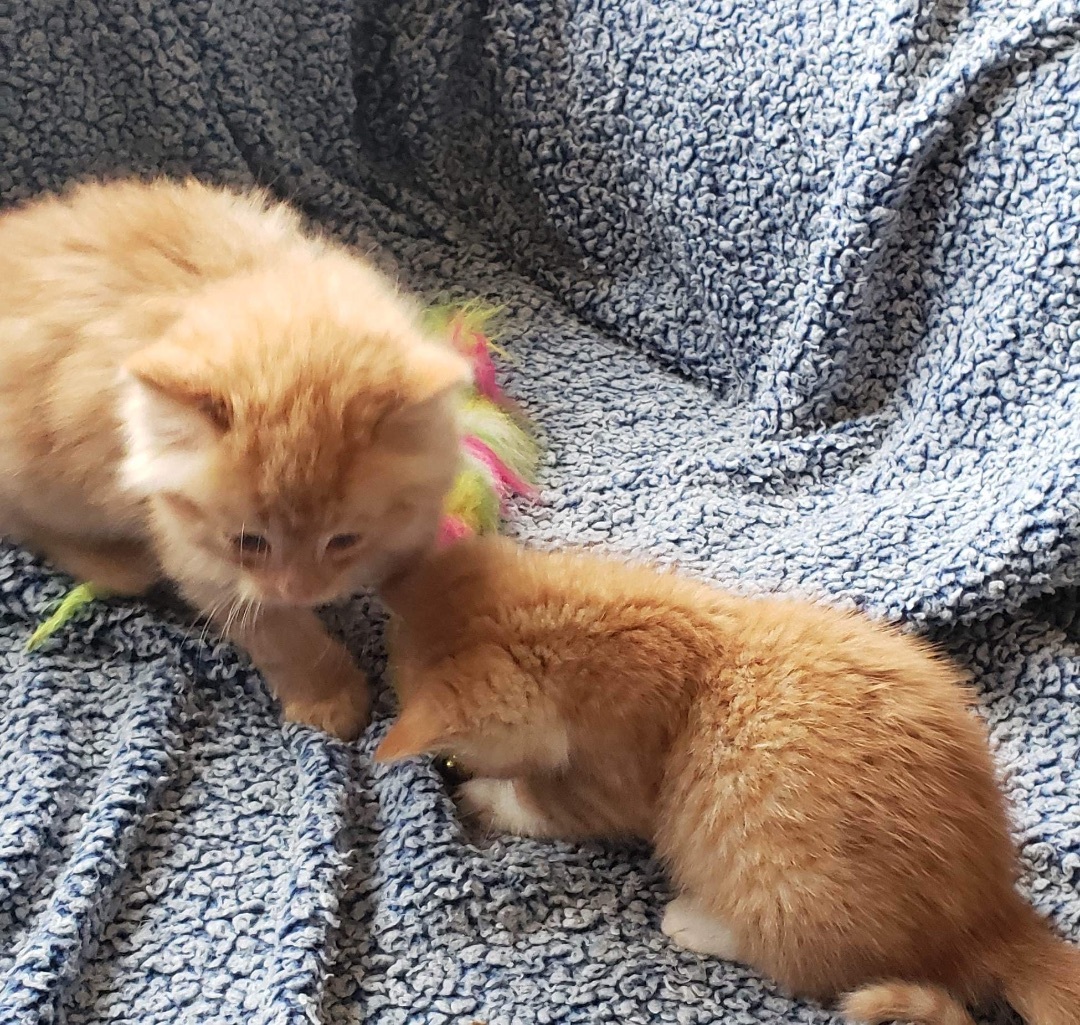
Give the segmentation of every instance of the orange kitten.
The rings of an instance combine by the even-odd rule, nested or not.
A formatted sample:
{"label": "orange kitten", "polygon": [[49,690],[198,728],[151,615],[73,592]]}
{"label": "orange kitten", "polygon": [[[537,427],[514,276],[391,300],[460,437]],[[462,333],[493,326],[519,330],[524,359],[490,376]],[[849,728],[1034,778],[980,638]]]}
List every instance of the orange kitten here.
{"label": "orange kitten", "polygon": [[460,789],[464,807],[494,829],[544,837],[638,836],[651,841],[669,868],[679,895],[668,906],[661,928],[681,946],[751,965],[794,993],[824,1001],[840,998],[846,1015],[865,1022],[907,1020],[929,1025],[973,1025],[964,1005],[1004,996],[1033,1025],[1076,1025],[1080,1020],[1080,951],[1059,940],[1015,891],[1016,860],[982,725],[964,706],[969,697],[957,670],[924,644],[855,615],[800,601],[743,599],[673,575],[580,554],[533,553],[495,539],[460,543],[385,589],[396,616],[391,645],[401,713],[376,752],[382,762],[434,751],[453,756],[473,778]]}
{"label": "orange kitten", "polygon": [[458,457],[451,393],[468,379],[468,367],[455,353],[423,336],[412,306],[369,263],[303,229],[296,214],[259,192],[240,194],[195,182],[84,184],[64,196],[44,198],[0,215],[0,532],[33,547],[65,572],[117,593],[139,593],[164,576],[248,649],[284,705],[285,716],[351,738],[365,726],[370,705],[366,682],[342,646],[328,637],[312,608],[367,586],[430,545]]}

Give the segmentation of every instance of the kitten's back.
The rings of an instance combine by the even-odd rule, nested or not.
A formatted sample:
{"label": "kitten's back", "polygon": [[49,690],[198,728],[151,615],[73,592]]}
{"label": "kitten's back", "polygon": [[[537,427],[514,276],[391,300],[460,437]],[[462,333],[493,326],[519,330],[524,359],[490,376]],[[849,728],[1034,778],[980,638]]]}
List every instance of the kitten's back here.
{"label": "kitten's back", "polygon": [[147,182],[133,180],[82,183],[59,195],[44,196],[0,214],[0,294],[4,299],[2,315],[40,315],[42,302],[54,307],[82,298],[106,308],[153,293],[167,293],[200,287],[205,282],[264,262],[300,238],[300,222],[295,213],[260,190],[241,192],[207,186],[193,180],[179,182],[161,179]]}
{"label": "kitten's back", "polygon": [[965,706],[969,696],[959,671],[920,642],[857,616],[803,602],[768,600],[743,603],[725,629],[727,646],[698,695],[688,726],[669,763],[667,810],[657,843],[682,885],[713,896],[712,914],[738,924],[748,959],[796,991],[824,998],[879,975],[928,981],[974,996],[991,984],[986,952],[1000,949],[1018,918],[1020,904],[1010,891],[1015,865],[1004,808],[981,725]]}
{"label": "kitten's back", "polygon": [[185,181],[83,183],[60,195],[42,197],[0,214],[0,478],[6,482],[0,493],[0,532],[23,535],[29,519],[42,520],[61,533],[80,533],[84,527],[101,536],[128,535],[139,520],[138,503],[120,490],[115,472],[121,453],[121,440],[115,427],[118,368],[132,353],[156,340],[176,317],[179,302],[210,282],[266,261],[296,245],[306,246],[296,215],[260,192],[238,193]]}

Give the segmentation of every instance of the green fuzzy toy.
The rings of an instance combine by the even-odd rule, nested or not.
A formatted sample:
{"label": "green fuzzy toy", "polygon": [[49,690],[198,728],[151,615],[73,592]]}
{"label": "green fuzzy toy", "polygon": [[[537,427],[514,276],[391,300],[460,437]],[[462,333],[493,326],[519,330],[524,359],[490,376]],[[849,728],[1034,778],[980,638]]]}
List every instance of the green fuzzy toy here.
{"label": "green fuzzy toy", "polygon": [[54,611],[35,629],[25,644],[25,651],[32,652],[39,648],[56,633],[77,617],[91,603],[108,595],[86,582],[74,588],[56,604]]}

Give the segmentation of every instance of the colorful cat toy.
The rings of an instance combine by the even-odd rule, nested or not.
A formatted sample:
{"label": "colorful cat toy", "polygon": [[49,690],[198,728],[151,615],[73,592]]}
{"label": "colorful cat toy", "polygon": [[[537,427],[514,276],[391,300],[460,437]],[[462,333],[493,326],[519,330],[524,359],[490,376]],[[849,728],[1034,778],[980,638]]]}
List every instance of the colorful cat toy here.
{"label": "colorful cat toy", "polygon": [[429,325],[433,331],[444,334],[472,364],[474,385],[462,403],[460,418],[463,434],[463,466],[448,496],[440,532],[440,543],[447,544],[474,533],[489,533],[497,530],[509,499],[515,496],[533,496],[539,451],[535,438],[514,412],[498,384],[492,355],[493,347],[486,328],[499,309],[471,304],[463,307],[436,308],[429,312]]}
{"label": "colorful cat toy", "polygon": [[[462,467],[447,498],[437,542],[444,546],[472,534],[497,531],[510,498],[534,496],[534,480],[539,460],[539,445],[521,417],[517,416],[497,383],[488,326],[499,310],[473,302],[464,306],[435,307],[426,316],[429,329],[444,336],[472,363],[474,385],[463,398],[460,413],[462,432]],[[37,649],[76,617],[88,604],[108,596],[87,582],[72,589],[31,635],[25,647],[29,652]]]}

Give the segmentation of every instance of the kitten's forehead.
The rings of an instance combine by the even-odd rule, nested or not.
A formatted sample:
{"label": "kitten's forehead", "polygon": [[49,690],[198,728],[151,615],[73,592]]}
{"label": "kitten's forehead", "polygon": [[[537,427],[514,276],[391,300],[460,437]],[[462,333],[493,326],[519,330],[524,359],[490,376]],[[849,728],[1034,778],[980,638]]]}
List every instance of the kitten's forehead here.
{"label": "kitten's forehead", "polygon": [[350,443],[346,438],[313,433],[306,442],[293,428],[284,439],[275,438],[273,433],[254,437],[239,461],[240,471],[247,479],[246,494],[253,510],[262,520],[274,523],[283,533],[297,535],[331,527],[348,506],[363,500],[365,489],[361,487],[363,472],[360,447]]}
{"label": "kitten's forehead", "polygon": [[355,260],[338,254],[265,269],[209,289],[173,329],[172,350],[183,354],[185,384],[195,405],[209,397],[222,407],[224,428],[217,452],[225,487],[243,488],[255,516],[283,521],[288,529],[302,531],[334,527],[334,516],[352,506],[387,507],[409,481],[450,486],[431,469],[434,462],[452,463],[456,437],[452,414],[442,399],[467,376],[467,364],[451,351],[434,345],[421,332],[410,307],[382,280]]}
{"label": "kitten's forehead", "polygon": [[[252,418],[240,416],[222,440],[222,488],[235,491],[252,517],[295,536],[331,532],[385,517],[395,506],[407,511],[418,501],[425,502],[448,487],[454,464],[453,443],[449,425],[442,431],[445,436],[437,447],[419,437],[386,435],[358,418],[332,413],[326,404],[302,403],[275,415],[267,410]],[[370,411],[379,408],[376,402],[366,404]]]}

